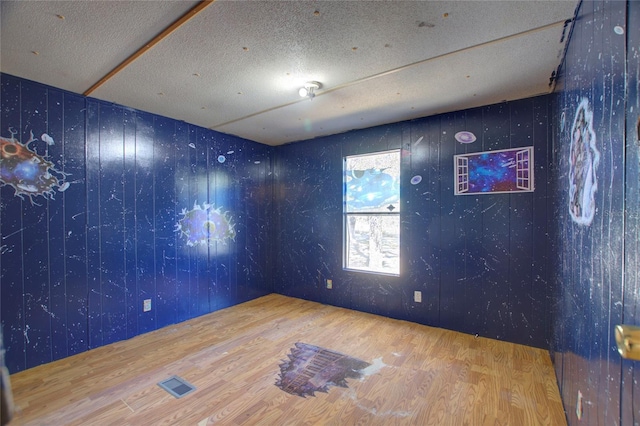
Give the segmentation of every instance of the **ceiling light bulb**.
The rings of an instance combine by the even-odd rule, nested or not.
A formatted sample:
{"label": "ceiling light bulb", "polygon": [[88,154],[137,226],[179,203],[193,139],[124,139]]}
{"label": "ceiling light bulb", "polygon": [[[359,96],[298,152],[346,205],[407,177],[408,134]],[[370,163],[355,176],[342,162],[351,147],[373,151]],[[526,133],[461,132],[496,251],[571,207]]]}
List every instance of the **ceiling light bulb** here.
{"label": "ceiling light bulb", "polygon": [[303,87],[299,90],[299,95],[302,97],[308,97],[312,100],[315,96],[315,90],[319,89],[322,85],[318,82],[314,81],[309,81],[311,82],[306,82]]}

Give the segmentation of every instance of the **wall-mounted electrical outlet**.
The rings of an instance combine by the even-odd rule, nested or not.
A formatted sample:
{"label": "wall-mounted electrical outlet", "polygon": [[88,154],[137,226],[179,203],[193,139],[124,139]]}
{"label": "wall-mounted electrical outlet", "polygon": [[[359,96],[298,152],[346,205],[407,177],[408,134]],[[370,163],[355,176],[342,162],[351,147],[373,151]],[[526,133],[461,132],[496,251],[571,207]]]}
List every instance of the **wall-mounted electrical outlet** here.
{"label": "wall-mounted electrical outlet", "polygon": [[583,404],[582,400],[583,398],[583,394],[579,390],[578,393],[576,405],[576,415],[578,420],[581,420],[583,412]]}
{"label": "wall-mounted electrical outlet", "polygon": [[145,299],[143,302],[143,312],[146,312],[151,311],[151,299]]}
{"label": "wall-mounted electrical outlet", "polygon": [[421,291],[414,291],[414,302],[419,303],[423,302],[422,301],[422,295]]}
{"label": "wall-mounted electrical outlet", "polygon": [[332,289],[333,286],[332,281],[331,279],[327,279],[326,282],[326,288],[328,289]]}

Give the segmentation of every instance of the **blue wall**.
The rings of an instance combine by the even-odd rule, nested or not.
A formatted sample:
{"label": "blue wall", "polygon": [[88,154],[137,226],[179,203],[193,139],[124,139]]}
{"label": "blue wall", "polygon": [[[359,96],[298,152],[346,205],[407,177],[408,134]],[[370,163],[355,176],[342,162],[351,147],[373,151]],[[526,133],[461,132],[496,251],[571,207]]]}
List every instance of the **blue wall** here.
{"label": "blue wall", "polygon": [[[339,306],[543,348],[549,348],[551,294],[547,244],[550,207],[548,201],[548,165],[551,146],[550,97],[544,96],[347,133],[283,146],[276,149],[274,204],[275,208],[277,265],[274,286],[276,292]],[[402,149],[401,180],[401,275],[397,277],[342,270],[342,157],[388,149]],[[523,146],[535,146],[535,193],[453,196],[453,154],[512,148]],[[472,131],[478,139],[472,144],[458,144],[453,135],[462,130]],[[413,293],[422,290],[422,303],[413,302]],[[411,185],[411,178],[419,175],[423,179],[418,185]],[[333,279],[333,290],[326,289],[325,279]]]}
{"label": "blue wall", "polygon": [[[561,393],[570,424],[593,425],[631,425],[640,422],[640,394],[637,390],[638,370],[631,361],[623,361],[617,353],[613,329],[616,324],[640,325],[639,240],[638,113],[640,109],[638,87],[640,32],[640,2],[584,2],[580,5],[560,77],[554,124],[554,229],[551,241],[554,264],[554,280],[558,290],[553,312],[552,352]],[[576,220],[570,213],[570,206],[578,203],[570,192],[571,181],[597,181],[597,188],[593,194],[594,207],[592,220]],[[575,123],[581,105],[587,105],[593,116],[592,124],[594,147],[585,150],[578,156],[573,148],[584,142],[587,131],[583,125],[577,133]],[[598,151],[600,160],[593,167],[593,179],[577,171]],[[576,413],[579,391],[583,396],[583,413],[580,422]],[[588,201],[582,205],[589,211]]]}
{"label": "blue wall", "polygon": [[[1,319],[8,368],[13,373],[233,305],[271,292],[271,226],[269,218],[272,196],[271,156],[273,148],[158,116],[91,99],[3,74],[1,80],[0,136],[4,143],[14,138],[24,145],[33,136],[38,139],[27,147],[51,165],[37,172],[47,182],[46,170],[58,180],[49,186],[52,197],[27,195],[39,184],[31,178],[32,188],[22,182],[22,199],[9,184],[0,190],[0,228],[2,236],[0,258]],[[210,203],[229,219],[236,236],[208,245],[187,245],[188,240],[175,228],[186,212]],[[143,313],[144,299],[151,299],[152,311]]]}

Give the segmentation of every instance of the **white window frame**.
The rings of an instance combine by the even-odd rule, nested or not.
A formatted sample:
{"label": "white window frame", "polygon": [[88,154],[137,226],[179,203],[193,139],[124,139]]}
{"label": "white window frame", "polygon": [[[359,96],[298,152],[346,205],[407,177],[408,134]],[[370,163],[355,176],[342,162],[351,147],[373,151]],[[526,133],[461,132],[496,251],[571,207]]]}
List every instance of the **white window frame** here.
{"label": "white window frame", "polygon": [[[343,157],[343,242],[343,269],[351,271],[394,276],[400,276],[400,181],[401,153],[399,149],[356,155],[351,155]],[[368,209],[359,207],[356,211],[348,211],[349,181],[347,166],[349,160],[354,158],[375,156],[393,154],[397,155],[397,200],[389,204],[391,208],[382,212],[380,207]],[[357,235],[361,237],[368,234],[368,243],[360,244],[361,249],[363,246],[368,250],[366,258],[368,264],[364,265],[355,260],[354,251],[358,251],[356,245],[356,228],[361,228]],[[362,230],[364,222],[362,218],[369,218],[370,233]],[[364,257],[359,257],[361,263]],[[381,258],[385,252],[385,259]]]}

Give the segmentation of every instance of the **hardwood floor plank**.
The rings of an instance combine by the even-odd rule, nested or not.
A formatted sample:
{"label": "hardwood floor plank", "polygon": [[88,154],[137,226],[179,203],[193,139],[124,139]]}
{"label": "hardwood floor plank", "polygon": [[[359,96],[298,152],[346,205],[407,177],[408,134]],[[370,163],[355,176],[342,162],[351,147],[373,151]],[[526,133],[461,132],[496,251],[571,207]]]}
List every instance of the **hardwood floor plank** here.
{"label": "hardwood floor plank", "polygon": [[[18,412],[14,421],[18,425],[141,425],[248,425],[255,424],[274,425],[462,425],[565,425],[566,421],[548,352],[543,350],[482,338],[273,294],[243,304],[12,375],[14,397]],[[281,362],[290,361],[291,350],[298,341],[369,363],[358,378],[346,378],[347,387],[329,386],[328,391],[305,397],[287,393],[277,386]],[[157,385],[161,381],[176,374],[196,387],[195,391],[178,400]]]}

